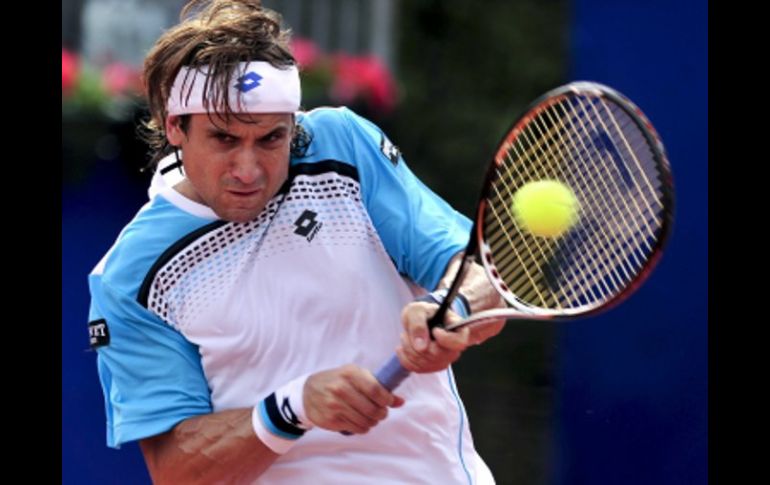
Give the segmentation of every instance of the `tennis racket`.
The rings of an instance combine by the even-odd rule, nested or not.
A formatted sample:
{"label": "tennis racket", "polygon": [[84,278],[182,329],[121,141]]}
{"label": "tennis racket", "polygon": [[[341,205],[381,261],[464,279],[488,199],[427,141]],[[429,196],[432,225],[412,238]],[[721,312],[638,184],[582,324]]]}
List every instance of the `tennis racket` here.
{"label": "tennis racket", "polygon": [[[506,308],[483,311],[444,328],[451,330],[468,325],[482,325],[501,320],[563,320],[596,313],[617,304],[630,295],[648,276],[659,259],[673,223],[673,180],[663,145],[651,123],[631,101],[612,88],[593,82],[573,82],[550,91],[534,101],[504,136],[487,171],[465,255],[445,298],[428,323],[430,328],[443,326],[446,311],[457,294],[469,266],[477,257],[491,283],[508,304]],[[579,203],[577,223],[557,238],[544,238],[531,235],[518,224],[511,208],[513,194],[526,183],[544,179],[557,180],[571,188]],[[391,392],[410,374],[394,355],[374,376]]]}

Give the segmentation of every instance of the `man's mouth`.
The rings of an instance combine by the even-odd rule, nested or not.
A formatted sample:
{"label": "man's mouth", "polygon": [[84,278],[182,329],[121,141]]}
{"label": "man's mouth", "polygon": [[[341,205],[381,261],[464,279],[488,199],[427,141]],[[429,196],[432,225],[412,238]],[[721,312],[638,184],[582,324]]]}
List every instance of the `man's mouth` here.
{"label": "man's mouth", "polygon": [[252,196],[257,194],[262,190],[260,189],[255,189],[253,190],[229,190],[228,192],[238,197],[247,197]]}

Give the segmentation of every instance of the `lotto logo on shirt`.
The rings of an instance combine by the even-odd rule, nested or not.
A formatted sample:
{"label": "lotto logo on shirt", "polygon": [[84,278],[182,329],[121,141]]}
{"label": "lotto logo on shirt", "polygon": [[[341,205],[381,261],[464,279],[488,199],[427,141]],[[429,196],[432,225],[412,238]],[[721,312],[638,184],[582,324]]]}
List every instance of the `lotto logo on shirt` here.
{"label": "lotto logo on shirt", "polygon": [[297,227],[294,233],[307,238],[308,242],[311,242],[322,226],[322,222],[316,220],[317,213],[306,209],[295,222],[294,225]]}

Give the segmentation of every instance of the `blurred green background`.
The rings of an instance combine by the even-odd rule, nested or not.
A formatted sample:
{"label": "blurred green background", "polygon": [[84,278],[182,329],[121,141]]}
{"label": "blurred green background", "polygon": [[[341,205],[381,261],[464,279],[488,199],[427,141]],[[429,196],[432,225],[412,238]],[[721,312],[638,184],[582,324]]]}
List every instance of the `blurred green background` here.
{"label": "blurred green background", "polygon": [[[518,115],[539,95],[563,82],[566,77],[567,1],[502,1],[482,2],[419,0],[401,2],[401,27],[398,32],[399,78],[404,86],[404,97],[387,129],[402,151],[408,163],[424,182],[466,215],[472,216],[484,170],[501,138]],[[547,484],[550,476],[553,412],[553,368],[555,327],[539,323],[518,323],[515,329],[508,328],[482,348],[471,349],[454,367],[459,389],[467,411],[476,446],[500,483]]]}

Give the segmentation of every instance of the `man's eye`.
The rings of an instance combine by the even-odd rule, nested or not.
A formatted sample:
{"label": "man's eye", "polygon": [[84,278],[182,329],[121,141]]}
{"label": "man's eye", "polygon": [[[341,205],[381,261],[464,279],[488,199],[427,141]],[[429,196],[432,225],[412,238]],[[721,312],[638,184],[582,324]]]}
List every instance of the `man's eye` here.
{"label": "man's eye", "polygon": [[280,132],[276,132],[268,134],[263,140],[267,143],[274,143],[283,140],[286,134],[284,131],[278,131]]}
{"label": "man's eye", "polygon": [[235,141],[234,137],[230,135],[222,133],[219,133],[215,135],[215,137],[219,142],[224,143],[231,143]]}

